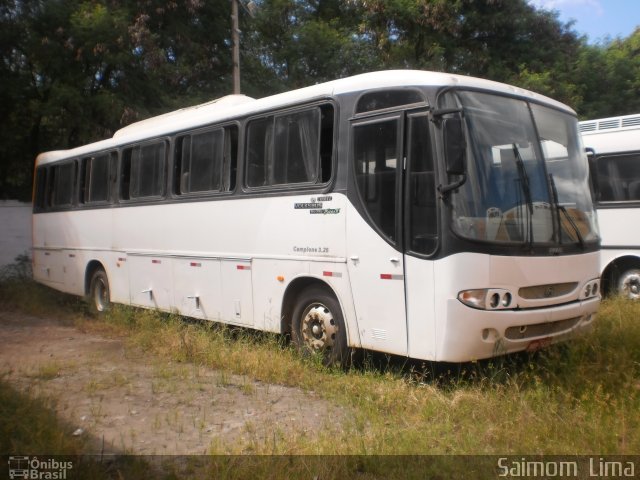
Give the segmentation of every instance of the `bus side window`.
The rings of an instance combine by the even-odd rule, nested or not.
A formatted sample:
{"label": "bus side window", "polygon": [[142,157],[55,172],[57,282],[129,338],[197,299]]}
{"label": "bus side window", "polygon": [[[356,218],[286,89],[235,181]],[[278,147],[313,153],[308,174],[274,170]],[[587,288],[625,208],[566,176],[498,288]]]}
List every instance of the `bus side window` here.
{"label": "bus side window", "polygon": [[356,183],[363,202],[372,220],[390,240],[396,241],[396,181],[398,146],[398,123],[396,119],[354,126],[354,158],[356,173]]}
{"label": "bus side window", "polygon": [[54,166],[52,166],[47,168],[47,176],[46,181],[47,185],[46,192],[46,198],[45,202],[48,209],[54,206],[54,200],[56,192],[56,184],[57,168]]}
{"label": "bus side window", "polygon": [[46,198],[46,191],[47,185],[46,181],[47,175],[47,167],[38,167],[36,171],[35,183],[34,204],[34,212],[40,212],[45,210],[46,204],[45,200]]}
{"label": "bus side window", "polygon": [[122,152],[120,168],[120,200],[129,200],[131,197],[130,191],[131,187],[131,167],[133,151],[133,148],[127,148]]}
{"label": "bus side window", "polygon": [[320,148],[320,167],[321,171],[319,175],[319,181],[322,183],[326,183],[330,181],[332,174],[333,153],[334,139],[334,109],[332,105],[323,105],[320,107],[321,115]]}
{"label": "bus side window", "polygon": [[233,126],[220,128],[177,137],[175,151],[174,191],[177,195],[205,193],[228,192],[235,187],[236,158],[237,154],[237,127]]}
{"label": "bus side window", "polygon": [[166,150],[164,142],[154,142],[156,143],[146,144],[133,149],[131,163],[131,196],[134,198],[139,198],[158,197],[164,195],[165,166]]}
{"label": "bus side window", "polygon": [[273,124],[273,116],[260,119],[254,120],[249,123],[247,129],[247,156],[246,160],[247,164],[246,181],[247,186],[252,187],[260,187],[269,185],[269,171],[271,167],[271,143]]}
{"label": "bus side window", "polygon": [[274,164],[272,169],[274,177],[270,180],[274,185],[315,182],[318,177],[320,134],[320,112],[319,107],[311,110],[306,110],[277,117],[275,123],[275,153],[272,158]]}
{"label": "bus side window", "polygon": [[55,172],[53,180],[55,183],[51,200],[54,207],[68,207],[72,206],[74,197],[76,180],[76,162],[74,161],[52,167]]}
{"label": "bus side window", "polygon": [[163,140],[152,143],[148,143],[127,148],[123,151],[120,170],[120,198],[124,200],[154,197],[159,197],[164,195],[165,172],[166,168],[166,144]]}
{"label": "bus side window", "polygon": [[237,166],[238,142],[238,130],[237,126],[230,126],[225,128],[224,151],[222,173],[223,191],[231,192],[235,189]]}
{"label": "bus side window", "polygon": [[410,116],[409,133],[409,190],[408,194],[409,202],[409,244],[407,248],[412,251],[423,254],[431,254],[437,245],[437,219],[435,175],[429,131],[429,123],[426,115]]}
{"label": "bus side window", "polygon": [[597,159],[597,181],[599,188],[599,196],[598,201],[604,202],[613,201],[640,201],[640,169],[637,168],[640,163],[640,153],[635,153],[631,154],[602,156]]}
{"label": "bus side window", "polygon": [[220,191],[222,159],[224,144],[224,136],[222,128],[217,130],[202,132],[191,135],[182,141],[182,156],[180,180],[180,193],[213,192]]}
{"label": "bus side window", "polygon": [[310,184],[325,183],[330,180],[333,156],[334,107],[327,104],[257,119],[250,121],[247,128],[246,175],[245,179],[247,187],[280,186],[295,184]]}
{"label": "bus side window", "polygon": [[111,154],[103,154],[93,157],[83,158],[81,166],[80,192],[79,199],[81,203],[97,203],[109,201],[110,170]]}

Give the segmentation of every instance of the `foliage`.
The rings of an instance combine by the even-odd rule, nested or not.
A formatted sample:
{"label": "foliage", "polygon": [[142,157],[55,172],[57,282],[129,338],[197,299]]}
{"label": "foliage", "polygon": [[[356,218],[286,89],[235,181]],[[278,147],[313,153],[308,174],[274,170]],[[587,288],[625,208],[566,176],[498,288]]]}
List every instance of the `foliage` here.
{"label": "foliage", "polygon": [[576,67],[576,77],[581,80],[580,87],[582,91],[583,100],[579,113],[585,118],[600,118],[608,116],[632,114],[640,112],[640,26],[628,37],[624,39],[616,39],[607,43],[589,47],[581,50]]}
{"label": "foliage", "polygon": [[[592,46],[559,19],[556,12],[539,9],[526,0],[256,0],[255,12],[241,7],[241,56],[243,91],[257,97],[366,71],[393,68],[415,68],[473,75],[527,87],[572,105],[583,118],[632,113],[640,109],[640,32]],[[33,159],[41,151],[69,148],[111,136],[120,127],[149,116],[223,96],[231,91],[230,0],[0,0],[0,197],[30,198]]]}

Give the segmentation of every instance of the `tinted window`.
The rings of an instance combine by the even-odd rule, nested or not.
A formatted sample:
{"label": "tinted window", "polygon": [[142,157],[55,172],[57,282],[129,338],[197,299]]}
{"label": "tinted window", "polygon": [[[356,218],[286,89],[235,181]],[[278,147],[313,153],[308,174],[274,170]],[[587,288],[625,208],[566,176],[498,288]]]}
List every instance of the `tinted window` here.
{"label": "tinted window", "polygon": [[640,153],[611,156],[605,156],[597,158],[597,191],[598,201],[604,202],[613,201],[640,201]]}
{"label": "tinted window", "polygon": [[277,117],[275,121],[275,135],[274,139],[275,145],[273,184],[279,184],[313,182],[317,180],[318,167],[320,128],[320,109],[315,109]]}
{"label": "tinted window", "polygon": [[39,167],[36,171],[34,186],[35,191],[34,194],[34,211],[40,211],[45,208],[46,190],[46,183],[47,169],[44,167]]}
{"label": "tinted window", "polygon": [[87,203],[94,203],[105,202],[109,200],[109,184],[110,160],[111,158],[110,153],[98,156],[83,159],[83,165],[81,181],[82,191],[80,201]]}
{"label": "tinted window", "polygon": [[164,192],[165,170],[165,142],[158,142],[129,148],[124,150],[121,171],[121,198],[126,199],[130,199],[162,196]]}
{"label": "tinted window", "polygon": [[179,167],[179,182],[177,193],[182,194],[221,190],[225,152],[224,129],[210,131],[189,135],[179,138],[177,145],[177,163]]}
{"label": "tinted window", "polygon": [[408,177],[409,235],[409,242],[408,249],[417,253],[429,254],[433,252],[437,244],[437,224],[435,174],[431,148],[428,119],[426,115],[409,118],[409,168]]}
{"label": "tinted window", "polygon": [[255,120],[249,123],[247,135],[248,135],[247,148],[247,185],[251,187],[257,187],[269,185],[269,180],[272,176],[269,170],[272,162],[271,157],[271,141],[273,126],[273,117]]}
{"label": "tinted window", "polygon": [[75,175],[75,162],[68,163],[51,167],[50,186],[50,203],[52,206],[59,207],[71,206],[73,204],[74,188],[76,176]]}
{"label": "tinted window", "polygon": [[333,148],[333,109],[329,104],[323,106],[280,115],[275,115],[251,121],[248,126],[246,183],[250,187],[274,186],[303,183],[322,183],[330,180]]}
{"label": "tinted window", "polygon": [[358,101],[356,108],[356,113],[361,113],[368,112],[417,103],[425,102],[419,91],[411,90],[385,90],[370,92],[363,94]]}
{"label": "tinted window", "polygon": [[398,120],[388,120],[383,122],[354,126],[354,159],[356,171],[356,180],[358,189],[363,202],[372,220],[390,240],[396,240],[396,175],[398,159]]}
{"label": "tinted window", "polygon": [[124,200],[129,200],[131,197],[130,193],[131,177],[131,167],[133,152],[133,148],[128,148],[123,151],[121,160],[120,171],[120,198]]}

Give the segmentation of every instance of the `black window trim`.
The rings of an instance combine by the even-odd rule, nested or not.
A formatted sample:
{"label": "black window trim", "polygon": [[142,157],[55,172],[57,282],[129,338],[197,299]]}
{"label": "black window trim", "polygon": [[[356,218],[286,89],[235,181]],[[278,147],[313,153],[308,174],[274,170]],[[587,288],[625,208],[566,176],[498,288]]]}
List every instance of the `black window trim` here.
{"label": "black window trim", "polygon": [[[353,178],[353,185],[359,202],[363,210],[367,222],[375,232],[391,246],[398,251],[404,251],[403,243],[404,241],[404,217],[402,213],[402,206],[397,203],[403,203],[403,199],[399,199],[398,186],[398,168],[405,168],[399,164],[404,162],[402,161],[396,165],[395,179],[396,187],[395,198],[396,196],[396,204],[394,213],[395,217],[395,239],[390,238],[377,224],[373,219],[358,187],[357,182],[356,162],[354,157],[355,141],[354,129],[360,126],[376,124],[391,121],[397,122],[397,135],[396,142],[400,149],[398,153],[403,161],[406,153],[404,137],[406,128],[405,123],[405,118],[408,112],[404,107],[387,112],[382,113],[377,110],[373,116],[369,115],[359,118],[352,118],[349,125],[349,158],[350,166],[349,171]],[[400,180],[402,181],[402,174]]]}
{"label": "black window trim", "polygon": [[[205,198],[228,197],[234,195],[238,189],[238,178],[241,161],[240,158],[241,133],[243,130],[243,124],[238,120],[221,123],[214,123],[187,130],[182,130],[171,135],[171,150],[169,153],[168,176],[167,183],[169,190],[167,198],[178,202],[183,201],[196,201],[201,198]],[[176,190],[176,183],[179,179],[176,176],[177,160],[176,151],[178,144],[178,140],[182,137],[204,133],[209,131],[222,130],[224,133],[224,140],[227,141],[227,133],[235,128],[236,132],[236,151],[235,157],[230,160],[235,168],[235,176],[233,188],[226,190],[209,190],[198,192],[178,193]]]}
{"label": "black window trim", "polygon": [[[434,247],[430,253],[419,252],[412,249],[409,242],[410,236],[410,218],[409,197],[411,191],[408,183],[410,179],[409,173],[411,170],[414,159],[409,157],[409,152],[405,151],[406,162],[402,188],[403,192],[402,222],[404,239],[403,254],[422,259],[431,259],[437,256],[441,247],[442,237],[441,209],[439,206],[439,198],[437,194],[434,199],[436,203],[435,207],[436,239]],[[434,171],[435,188],[439,180],[438,176],[441,169],[438,162],[438,151],[436,145],[436,135],[435,130],[432,126],[430,110],[427,106],[406,111],[406,120],[405,136],[407,140],[411,138],[412,133],[411,119],[423,116],[426,117],[430,126],[428,130],[431,160]]]}
{"label": "black window trim", "polygon": [[[80,208],[91,208],[107,206],[113,204],[114,176],[113,168],[118,168],[119,157],[119,153],[117,149],[100,150],[80,157],[78,166],[79,170],[77,186],[77,206]],[[107,189],[107,200],[92,201],[81,198],[81,194],[85,192],[87,187],[81,188],[81,182],[86,181],[83,177],[86,173],[86,168],[84,164],[85,160],[92,159],[103,156],[108,156],[108,165],[107,180],[108,184]]]}
{"label": "black window trim", "polygon": [[[355,100],[353,109],[354,113],[349,120],[353,121],[372,116],[384,115],[400,111],[406,111],[424,108],[429,108],[429,102],[422,87],[418,86],[404,86],[402,87],[383,87],[371,89],[367,89],[360,92]],[[416,92],[423,100],[420,102],[415,102],[407,104],[401,104],[381,109],[362,112],[356,112],[356,109],[363,96],[375,93],[389,91],[398,91],[400,90],[404,90]]]}
{"label": "black window trim", "polygon": [[[594,206],[598,209],[613,209],[636,208],[640,207],[640,199],[636,200],[618,200],[604,201],[598,200],[599,190],[599,174],[597,179],[592,179],[592,184],[594,187]],[[640,170],[640,150],[634,150],[632,151],[608,152],[606,153],[596,154],[593,160],[596,165],[596,171],[597,169],[597,165],[600,160],[604,158],[616,158],[635,155],[639,157],[638,166]]]}
{"label": "black window trim", "polygon": [[[168,171],[170,165],[171,151],[173,144],[172,138],[168,136],[161,136],[130,143],[119,147],[118,152],[117,179],[115,183],[116,195],[116,201],[113,203],[126,205],[137,204],[144,204],[159,203],[168,198],[167,190],[169,186],[168,183],[169,176]],[[156,143],[164,143],[165,147],[163,167],[163,171],[162,194],[142,197],[135,197],[127,199],[122,199],[122,170],[124,157],[124,153],[127,149],[140,148],[144,146],[155,144]]]}
{"label": "black window trim", "polygon": [[[292,105],[282,108],[271,109],[246,117],[243,122],[242,137],[239,142],[242,146],[239,156],[239,162],[236,183],[241,183],[241,189],[243,193],[257,195],[264,193],[268,194],[285,192],[326,190],[336,179],[336,171],[338,164],[339,121],[340,121],[338,106],[332,97],[327,97],[310,102]],[[303,182],[252,187],[247,185],[248,161],[247,149],[248,137],[248,127],[252,121],[273,117],[273,123],[277,117],[315,108],[320,108],[324,105],[330,105],[333,111],[333,120],[331,156],[331,174],[328,180],[323,183],[319,177],[315,182]]]}
{"label": "black window trim", "polygon": [[[33,213],[127,207],[131,206],[205,201],[217,199],[232,199],[286,196],[307,192],[330,192],[337,179],[340,118],[340,105],[333,97],[327,96],[302,103],[265,110],[261,112],[222,121],[176,131],[169,134],[142,139],[123,144],[86,152],[79,155],[37,165],[36,172],[41,170],[45,172],[45,188],[42,208],[38,208],[34,200]],[[329,105],[333,111],[330,175],[326,181],[321,182],[321,177],[314,183],[299,183],[247,188],[244,181],[246,168],[246,136],[248,123],[254,119],[280,115],[312,108]],[[235,128],[236,132],[236,154],[233,160],[235,168],[235,181],[232,189],[228,191],[208,191],[189,194],[176,194],[174,189],[175,175],[175,148],[179,137],[209,130],[223,129],[228,132]],[[121,178],[124,153],[127,149],[160,142],[165,142],[163,194],[159,196],[139,197],[128,199],[121,198]],[[94,202],[80,202],[81,161],[86,158],[95,157],[101,155],[112,155],[109,166],[110,172],[109,194],[108,201]],[[75,177],[73,197],[73,203],[69,205],[54,207],[48,205],[49,187],[48,177],[52,168],[68,162],[75,162]]]}
{"label": "black window trim", "polygon": [[[37,167],[45,169],[45,188],[42,208],[37,211],[41,212],[55,212],[72,210],[78,205],[77,197],[79,174],[78,158],[74,157],[71,157]],[[72,182],[71,203],[67,204],[55,204],[52,198],[50,177],[52,170],[59,167],[63,167],[70,164],[74,166],[73,173],[74,177]]]}

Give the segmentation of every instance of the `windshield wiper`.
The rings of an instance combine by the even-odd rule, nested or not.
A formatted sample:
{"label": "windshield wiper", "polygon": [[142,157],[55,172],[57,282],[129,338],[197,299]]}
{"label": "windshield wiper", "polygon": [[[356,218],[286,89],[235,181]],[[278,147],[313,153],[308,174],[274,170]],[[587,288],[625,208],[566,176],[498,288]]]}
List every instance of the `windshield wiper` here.
{"label": "windshield wiper", "polygon": [[[565,206],[559,204],[558,195],[556,186],[555,181],[552,174],[548,174],[549,182],[551,186],[553,200],[557,210],[562,212],[574,231],[578,240],[580,246],[584,251],[585,245],[584,238],[573,218],[568,212]],[[558,229],[559,227],[558,237],[559,243],[562,243],[562,226],[558,214]]]}
{"label": "windshield wiper", "polygon": [[531,247],[533,244],[533,225],[532,221],[533,213],[533,204],[529,179],[524,163],[517,144],[514,142],[512,146],[518,170],[519,178],[525,198],[526,205],[529,212],[528,221],[528,242]]}

